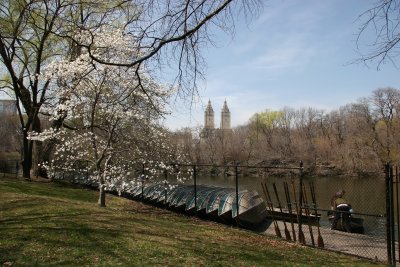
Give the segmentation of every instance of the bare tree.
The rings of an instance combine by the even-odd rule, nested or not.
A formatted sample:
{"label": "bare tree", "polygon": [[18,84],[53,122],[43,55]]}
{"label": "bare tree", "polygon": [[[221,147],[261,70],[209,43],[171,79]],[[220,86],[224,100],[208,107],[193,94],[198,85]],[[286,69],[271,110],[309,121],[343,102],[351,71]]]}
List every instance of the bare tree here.
{"label": "bare tree", "polygon": [[304,150],[306,152],[303,156],[307,161],[315,165],[317,156],[315,146],[315,142],[317,135],[318,123],[323,113],[321,110],[310,108],[303,108],[298,110],[295,123],[296,129],[301,137],[301,140],[303,140]]}
{"label": "bare tree", "polygon": [[[400,0],[378,0],[374,6],[361,14],[358,19],[363,22],[360,26],[357,41],[357,45],[361,53],[361,57],[359,60],[365,63],[377,61],[377,68],[379,69],[381,65],[389,61],[396,65],[396,61],[399,55],[400,34]],[[372,31],[376,38],[371,41],[370,42],[368,36]],[[364,52],[364,45],[368,50]]]}
{"label": "bare tree", "polygon": [[295,112],[294,109],[288,107],[284,107],[283,112],[284,116],[281,118],[280,123],[279,131],[281,137],[281,141],[279,146],[282,154],[285,157],[289,158],[293,156],[293,138],[292,136],[293,132]]}
{"label": "bare tree", "polygon": [[376,140],[381,146],[383,153],[382,160],[388,162],[395,160],[392,154],[396,151],[394,144],[396,139],[395,137],[396,133],[395,128],[395,114],[399,114],[398,105],[400,102],[400,92],[393,88],[381,88],[374,91],[372,97],[370,98],[370,102],[377,122],[374,128],[376,135]]}

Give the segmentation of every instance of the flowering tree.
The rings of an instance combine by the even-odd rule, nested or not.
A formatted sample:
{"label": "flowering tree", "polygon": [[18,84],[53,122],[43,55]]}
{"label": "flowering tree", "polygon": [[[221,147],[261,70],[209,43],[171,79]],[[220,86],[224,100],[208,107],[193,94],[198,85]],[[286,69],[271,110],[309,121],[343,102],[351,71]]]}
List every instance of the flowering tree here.
{"label": "flowering tree", "polygon": [[[18,108],[20,104],[24,109],[19,109],[21,129],[23,134],[23,176],[29,179],[34,143],[26,137],[29,131],[41,132],[42,129],[38,115],[42,112],[42,106],[50,98],[49,91],[50,79],[40,74],[52,61],[61,59],[73,61],[81,55],[82,51],[94,61],[103,64],[133,68],[130,74],[136,77],[136,85],[146,94],[146,75],[142,68],[158,71],[158,76],[167,79],[176,78],[175,83],[181,96],[190,96],[196,92],[198,78],[202,76],[202,67],[201,48],[208,43],[212,43],[212,30],[218,28],[227,31],[233,30],[233,23],[239,13],[250,14],[259,10],[258,6],[252,7],[260,0],[168,0],[164,1],[146,0],[113,0],[100,2],[95,0],[4,0],[0,6],[0,61],[5,75],[0,78],[0,89],[7,89],[17,101]],[[129,46],[137,53],[131,53],[129,57],[115,57],[111,54],[105,56],[95,40],[98,33],[103,30],[103,26],[123,30],[124,34],[132,36]],[[50,151],[38,148],[36,157],[38,161]],[[59,116],[57,120],[53,120],[53,127],[60,127],[65,117]]]}
{"label": "flowering tree", "polygon": [[[102,25],[114,23],[121,20],[130,21],[135,15],[129,10],[135,10],[135,5],[129,1],[120,0],[108,1],[99,5],[97,1],[65,0],[60,1],[46,0],[6,0],[1,2],[0,9],[0,62],[2,69],[0,80],[0,90],[4,90],[16,99],[18,108],[23,147],[23,177],[29,178],[33,159],[40,163],[41,151],[40,142],[34,146],[34,141],[27,138],[29,131],[40,132],[42,128],[39,116],[42,106],[46,100],[50,82],[46,77],[40,75],[44,67],[54,60],[58,60],[60,56],[74,60],[80,53],[80,49],[66,37],[76,33],[76,29],[84,27],[98,28]],[[54,127],[58,127],[63,121],[53,121]]]}
{"label": "flowering tree", "polygon": [[[62,60],[49,64],[42,74],[42,78],[50,81],[48,99],[43,107],[43,111],[51,115],[52,120],[63,118],[64,125],[61,129],[51,128],[41,133],[32,132],[30,139],[41,141],[52,139],[57,141],[53,161],[44,166],[53,171],[55,166],[66,170],[74,170],[83,168],[78,163],[87,162],[85,167],[90,174],[89,180],[98,184],[100,191],[99,204],[105,207],[105,190],[120,190],[123,182],[127,180],[136,163],[143,163],[150,160],[155,164],[164,166],[173,158],[166,142],[166,137],[161,127],[157,126],[157,121],[161,115],[165,113],[165,103],[173,92],[172,87],[163,86],[155,82],[146,69],[142,68],[140,70],[97,63],[91,59],[87,51],[83,51],[74,61]],[[97,57],[105,59],[112,58],[124,61],[126,57],[132,57],[139,52],[128,45],[133,42],[131,36],[124,35],[122,31],[112,30],[106,27],[91,37],[96,48],[92,51]],[[133,72],[141,72],[140,81]],[[86,38],[84,35],[76,38]]]}

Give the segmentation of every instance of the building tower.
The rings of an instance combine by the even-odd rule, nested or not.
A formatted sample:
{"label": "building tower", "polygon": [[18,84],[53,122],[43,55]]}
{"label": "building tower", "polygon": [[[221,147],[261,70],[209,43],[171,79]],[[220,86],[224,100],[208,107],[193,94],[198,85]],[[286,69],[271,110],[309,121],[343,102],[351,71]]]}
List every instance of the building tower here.
{"label": "building tower", "polygon": [[214,129],[214,113],[213,109],[211,105],[211,101],[209,99],[207,107],[205,111],[205,116],[204,129],[206,130],[210,130]]}
{"label": "building tower", "polygon": [[220,129],[223,130],[230,130],[231,128],[231,117],[229,109],[227,105],[227,103],[225,99],[224,104],[221,113],[221,122]]}

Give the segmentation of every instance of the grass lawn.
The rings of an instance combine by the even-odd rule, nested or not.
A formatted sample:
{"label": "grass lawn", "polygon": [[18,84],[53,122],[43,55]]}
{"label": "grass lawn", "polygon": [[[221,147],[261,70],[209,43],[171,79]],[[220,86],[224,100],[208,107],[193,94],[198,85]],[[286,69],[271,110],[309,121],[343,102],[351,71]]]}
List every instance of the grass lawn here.
{"label": "grass lawn", "polygon": [[215,223],[181,215],[137,202],[107,195],[107,208],[97,207],[97,192],[83,189],[60,183],[40,183],[0,177],[0,265],[7,266],[368,266],[377,265],[367,261],[331,252],[300,246],[296,244]]}

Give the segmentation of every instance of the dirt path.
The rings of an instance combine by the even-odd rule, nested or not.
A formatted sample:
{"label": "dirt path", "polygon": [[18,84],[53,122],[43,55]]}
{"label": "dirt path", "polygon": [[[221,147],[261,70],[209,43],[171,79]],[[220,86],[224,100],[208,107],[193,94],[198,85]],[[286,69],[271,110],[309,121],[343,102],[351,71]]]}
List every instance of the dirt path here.
{"label": "dirt path", "polygon": [[[325,249],[332,250],[367,258],[383,262],[387,261],[387,250],[385,238],[381,238],[373,236],[358,234],[348,233],[335,230],[331,230],[326,228],[321,228],[321,235],[324,241]],[[312,245],[309,229],[307,225],[303,225],[302,230],[305,236],[307,245],[313,246]],[[272,235],[276,235],[274,225],[272,224],[265,232],[265,234]],[[278,225],[283,238],[285,238],[284,223],[279,220]],[[314,236],[315,244],[317,247],[317,227],[312,227],[312,231]],[[292,237],[292,230],[290,223],[286,223]],[[294,223],[296,234],[298,233],[298,225]]]}

